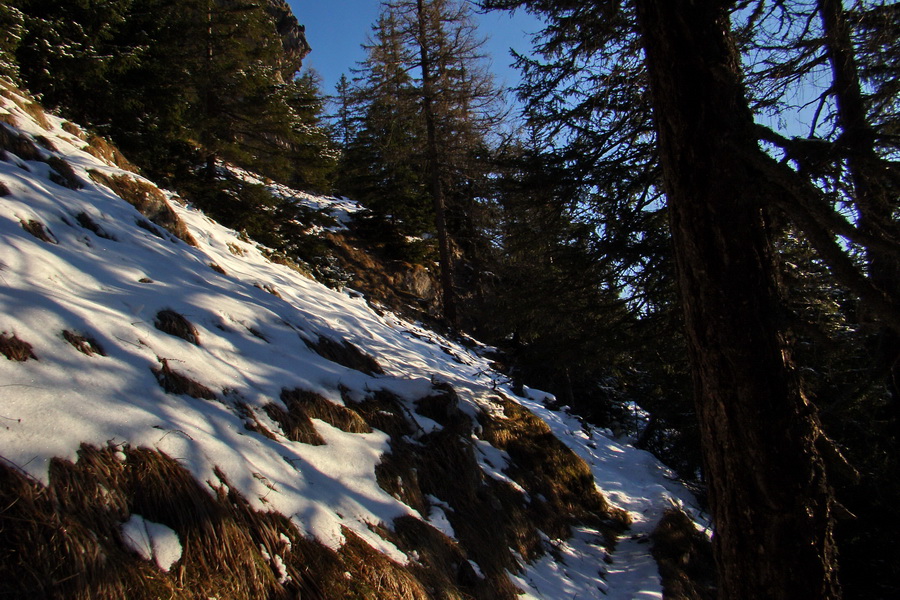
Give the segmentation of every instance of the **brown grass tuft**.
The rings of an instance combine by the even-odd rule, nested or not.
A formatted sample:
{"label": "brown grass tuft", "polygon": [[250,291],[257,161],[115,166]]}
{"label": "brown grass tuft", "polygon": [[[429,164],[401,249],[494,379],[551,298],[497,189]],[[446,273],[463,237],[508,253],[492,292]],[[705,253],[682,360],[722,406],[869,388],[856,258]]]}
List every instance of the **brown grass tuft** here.
{"label": "brown grass tuft", "polygon": [[77,175],[69,163],[62,159],[56,156],[50,156],[43,161],[50,166],[52,170],[49,175],[50,180],[61,186],[74,190],[79,190],[84,187],[84,183]]}
{"label": "brown grass tuft", "polygon": [[354,409],[368,425],[386,433],[393,439],[398,439],[413,433],[413,428],[401,400],[391,393],[383,390],[378,390],[361,401],[354,400],[342,388],[342,396],[346,405]]}
{"label": "brown grass tuft", "polygon": [[44,154],[31,138],[25,134],[20,134],[3,125],[0,125],[0,149],[15,155],[21,159],[27,161],[43,161]]}
{"label": "brown grass tuft", "polygon": [[317,342],[304,341],[307,346],[322,357],[346,367],[371,375],[380,375],[385,373],[376,360],[345,339],[338,341],[320,335]]}
{"label": "brown grass tuft", "polygon": [[132,163],[113,145],[103,138],[92,134],[87,140],[88,145],[83,148],[84,151],[110,164],[134,173],[138,173],[139,169]]}
{"label": "brown grass tuft", "polygon": [[300,389],[283,389],[281,395],[281,399],[291,412],[302,411],[311,418],[321,420],[345,432],[352,433],[371,433],[372,429],[356,411],[344,406],[338,405],[315,393]]}
{"label": "brown grass tuft", "polygon": [[235,256],[241,257],[246,255],[246,250],[239,246],[233,243],[227,242],[227,247],[230,253]]}
{"label": "brown grass tuft", "polygon": [[158,368],[151,367],[151,371],[154,373],[160,386],[168,393],[178,395],[186,395],[197,399],[216,400],[218,395],[207,387],[195,381],[184,375],[173,370],[169,367],[167,359],[157,357],[162,366]]}
{"label": "brown grass tuft", "polygon": [[209,267],[216,272],[222,275],[227,276],[227,273],[224,268],[223,268],[216,263],[209,263]]}
{"label": "brown grass tuft", "polygon": [[263,407],[269,417],[279,424],[285,437],[293,441],[316,446],[326,445],[325,441],[317,431],[309,416],[301,410],[297,411],[286,410],[274,403],[269,403]]}
{"label": "brown grass tuft", "polygon": [[340,548],[339,553],[349,565],[352,578],[362,580],[365,586],[371,590],[371,598],[398,600],[431,600],[434,596],[430,595],[423,585],[404,567],[392,561],[366,544],[361,538],[344,527],[345,544]]}
{"label": "brown grass tuft", "polygon": [[542,516],[537,526],[553,538],[568,538],[570,524],[578,522],[598,528],[606,534],[608,542],[612,543],[618,533],[630,522],[626,512],[611,507],[597,490],[589,467],[570,449],[554,436],[547,425],[522,406],[507,399],[497,397],[493,400],[502,405],[506,419],[484,417],[479,419],[482,426],[482,437],[492,445],[509,453],[513,463],[507,473],[535,499],[535,511]]}
{"label": "brown grass tuft", "polygon": [[161,331],[180,338],[194,345],[200,346],[199,332],[185,317],[173,310],[169,309],[165,309],[158,312],[154,321],[154,326]]}
{"label": "brown grass tuft", "polygon": [[277,290],[275,287],[269,284],[262,284],[258,283],[254,286],[278,298],[282,298],[281,294]]}
{"label": "brown grass tuft", "polygon": [[19,222],[24,230],[36,238],[47,243],[58,244],[58,242],[49,229],[45,227],[43,223],[35,220],[26,221],[22,220]]}
{"label": "brown grass tuft", "polygon": [[657,562],[663,585],[665,598],[673,600],[714,600],[716,596],[716,573],[711,544],[708,538],[698,531],[691,520],[682,510],[670,509],[664,515],[651,535],[652,546],[651,551]]}
{"label": "brown grass tuft", "polygon": [[96,354],[102,356],[108,356],[102,347],[93,337],[73,332],[65,329],[62,333],[64,339],[77,350],[88,356],[92,356]]}
{"label": "brown grass tuft", "polygon": [[[300,597],[313,600],[340,598],[364,600],[361,584],[342,577],[347,568],[336,553],[314,541],[303,538],[289,520],[280,515],[255,511],[233,490],[222,472],[216,472],[222,484],[212,493],[175,461],[158,451],[114,446],[102,449],[82,445],[77,463],[56,459],[50,465],[50,483],[47,488],[0,461],[0,598],[64,598],[74,600],[130,600],[218,598],[288,600]],[[120,527],[134,513],[176,531],[184,552],[168,573],[135,555],[122,542]],[[262,553],[282,558],[286,572]]]}
{"label": "brown grass tuft", "polygon": [[51,140],[45,136],[41,135],[38,135],[34,137],[35,142],[39,144],[43,148],[52,152],[58,152],[58,150]]}
{"label": "brown grass tuft", "polygon": [[9,360],[23,362],[32,359],[37,360],[37,356],[34,354],[31,344],[20,339],[14,334],[10,334],[4,332],[0,334],[0,354],[3,354]]}
{"label": "brown grass tuft", "polygon": [[68,133],[80,139],[85,140],[87,136],[80,127],[75,124],[68,121],[62,122],[61,128]]}
{"label": "brown grass tuft", "polygon": [[152,222],[167,230],[178,238],[193,246],[198,244],[185,225],[171,207],[162,191],[154,185],[127,175],[108,175],[92,169],[89,173],[94,181],[109,188],[120,197],[131,204]]}
{"label": "brown grass tuft", "polygon": [[11,191],[7,185],[4,182],[0,181],[0,197],[5,197],[11,195]]}
{"label": "brown grass tuft", "polygon": [[99,225],[93,219],[87,212],[81,212],[76,215],[76,220],[80,226],[92,232],[99,237],[113,241],[117,241],[115,237],[108,233]]}

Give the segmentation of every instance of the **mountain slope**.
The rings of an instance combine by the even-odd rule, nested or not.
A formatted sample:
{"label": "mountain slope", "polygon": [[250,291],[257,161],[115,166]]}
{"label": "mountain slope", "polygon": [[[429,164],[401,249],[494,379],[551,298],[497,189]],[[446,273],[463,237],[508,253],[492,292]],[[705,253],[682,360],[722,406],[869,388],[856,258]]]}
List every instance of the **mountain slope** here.
{"label": "mountain slope", "polygon": [[[620,443],[563,412],[549,410],[547,396],[535,390],[517,398],[474,340],[454,341],[370,305],[353,290],[334,291],[267,257],[269,253],[114,162],[76,126],[45,114],[22,93],[4,84],[0,125],[0,308],[0,474],[0,597],[437,598],[661,598],[660,579],[646,540],[666,509],[678,506],[693,514],[690,497],[650,455]],[[320,208],[339,203],[326,198],[308,198]]]}

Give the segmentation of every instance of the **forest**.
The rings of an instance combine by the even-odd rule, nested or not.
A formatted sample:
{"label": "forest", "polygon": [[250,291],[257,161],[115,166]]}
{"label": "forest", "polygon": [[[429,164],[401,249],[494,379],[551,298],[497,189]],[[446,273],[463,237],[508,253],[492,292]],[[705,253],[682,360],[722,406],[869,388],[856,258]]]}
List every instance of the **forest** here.
{"label": "forest", "polygon": [[[463,332],[497,348],[496,360],[514,385],[544,389],[592,423],[626,433],[676,471],[712,511],[719,598],[891,598],[900,593],[900,516],[900,226],[900,5],[882,0],[384,0],[365,47],[366,58],[332,90],[321,90],[314,73],[301,69],[309,47],[286,34],[280,3],[249,0],[3,0],[0,4],[0,72],[40,98],[42,104],[112,140],[135,166],[223,223],[308,268],[321,281],[338,288],[346,282],[333,245],[297,226],[314,217],[219,167],[230,163],[296,188],[358,200],[365,208],[350,225],[355,239],[389,262],[425,267],[437,292],[406,307],[411,314],[447,331]],[[545,23],[529,54],[516,57],[524,82],[514,91],[499,89],[489,73],[475,11],[529,10]]]}

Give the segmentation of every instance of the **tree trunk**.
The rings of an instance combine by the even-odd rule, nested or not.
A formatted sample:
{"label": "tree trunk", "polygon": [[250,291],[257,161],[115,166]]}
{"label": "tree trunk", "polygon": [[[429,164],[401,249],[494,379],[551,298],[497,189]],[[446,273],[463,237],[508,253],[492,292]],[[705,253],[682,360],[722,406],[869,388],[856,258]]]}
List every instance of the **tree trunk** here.
{"label": "tree trunk", "polygon": [[433,67],[428,46],[428,34],[424,3],[423,0],[417,0],[417,20],[419,31],[419,45],[423,92],[423,110],[426,126],[426,159],[430,192],[432,200],[439,245],[443,312],[445,319],[452,325],[456,325],[457,319],[451,247],[446,224],[446,208],[442,182],[434,108],[434,78]]}
{"label": "tree trunk", "polygon": [[814,409],[802,394],[780,326],[780,306],[774,257],[766,229],[763,191],[748,155],[766,161],[757,144],[740,77],[740,59],[730,35],[728,1],[636,0],[650,83],[693,376],[712,514],[721,599],[824,600],[839,598],[832,514],[833,498],[816,445],[820,435]]}

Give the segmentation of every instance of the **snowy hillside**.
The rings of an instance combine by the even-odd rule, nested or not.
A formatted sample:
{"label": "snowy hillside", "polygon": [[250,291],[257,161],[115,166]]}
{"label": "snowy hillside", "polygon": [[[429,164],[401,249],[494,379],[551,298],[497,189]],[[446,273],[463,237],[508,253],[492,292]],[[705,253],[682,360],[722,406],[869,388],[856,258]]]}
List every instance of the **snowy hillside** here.
{"label": "snowy hillside", "polygon": [[[0,162],[0,346],[0,559],[0,597],[34,591],[33,597],[113,597],[117,589],[139,598],[138,586],[179,597],[236,597],[506,598],[662,598],[661,582],[646,539],[668,508],[682,507],[699,522],[690,496],[653,457],[545,405],[546,395],[533,390],[517,398],[474,342],[458,343],[368,304],[358,292],[331,290],[287,266],[271,263],[259,247],[108,160],[77,127],[43,113],[11,87],[4,90],[0,115],[5,160]],[[168,505],[161,488],[188,489],[177,476],[184,470],[194,478],[193,505],[179,510],[195,516],[199,502],[213,525],[200,527]],[[232,555],[257,578],[243,588],[233,581],[191,583],[205,560],[221,572]],[[353,210],[330,199],[298,195],[317,209]],[[243,535],[248,540],[246,553],[223,549]],[[224,530],[224,521],[256,525]],[[16,513],[26,505],[43,517]],[[379,579],[389,569],[395,582]]]}

